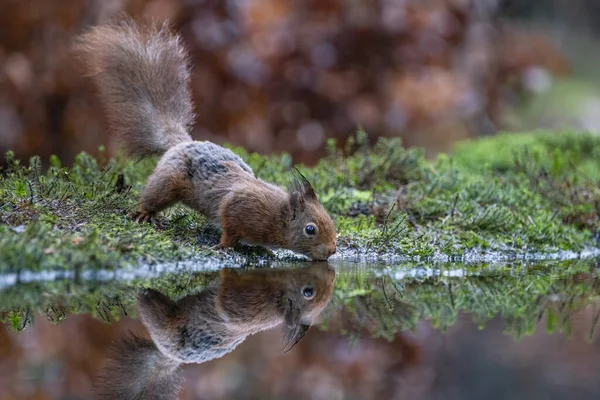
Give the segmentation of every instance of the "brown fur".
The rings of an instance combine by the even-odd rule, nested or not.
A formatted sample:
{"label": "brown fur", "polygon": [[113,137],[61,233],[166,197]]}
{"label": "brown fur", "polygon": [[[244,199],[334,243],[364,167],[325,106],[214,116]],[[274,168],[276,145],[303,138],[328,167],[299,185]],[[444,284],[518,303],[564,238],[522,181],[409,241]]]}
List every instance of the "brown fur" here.
{"label": "brown fur", "polygon": [[[169,31],[166,24],[147,23],[138,25],[127,20],[118,24],[95,27],[78,38],[74,49],[96,84],[111,127],[124,144],[129,154],[143,156],[158,154],[162,156],[146,185],[140,199],[140,207],[136,215],[139,221],[153,220],[157,213],[180,201],[203,214],[213,223],[223,229],[219,248],[230,248],[241,242],[275,248],[286,248],[319,260],[324,260],[336,252],[336,233],[333,221],[318,199],[310,183],[303,176],[289,193],[256,177],[249,166],[231,151],[209,142],[193,142],[189,134],[189,127],[193,119],[192,107],[189,91],[189,77],[188,56],[179,36]],[[317,235],[306,235],[305,228],[310,222],[317,227]]]}
{"label": "brown fur", "polygon": [[[330,300],[333,292],[333,285],[335,278],[335,271],[323,262],[306,268],[273,270],[261,269],[249,271],[243,271],[232,269],[225,269],[220,272],[221,281],[215,306],[218,311],[227,316],[228,323],[240,326],[236,330],[244,332],[252,332],[260,330],[263,324],[274,319],[279,320],[283,317],[285,335],[288,339],[293,332],[299,329],[306,331],[316,316],[321,313]],[[306,285],[314,288],[314,297],[307,299],[303,297],[302,290]],[[293,338],[299,341],[301,337]]]}
{"label": "brown fur", "polygon": [[183,378],[178,373],[179,363],[161,355],[152,341],[132,333],[115,344],[111,350],[108,363],[101,374],[94,383],[94,399],[101,400],[162,400],[177,399]]}
{"label": "brown fur", "polygon": [[[328,304],[332,296],[335,278],[335,271],[325,263],[311,263],[308,267],[291,269],[221,270],[219,283],[175,302],[156,290],[148,289],[138,297],[139,314],[150,335],[151,340],[134,335],[125,338],[114,347],[108,364],[95,386],[98,399],[177,399],[181,380],[178,370],[181,364],[204,362],[221,357],[232,351],[250,335],[282,324],[287,343],[285,347],[288,351],[301,340],[317,316]],[[302,294],[305,287],[313,288],[313,296],[309,299]]]}
{"label": "brown fur", "polygon": [[144,156],[163,153],[172,146],[183,141],[192,141],[189,131],[194,118],[193,108],[189,86],[190,72],[188,64],[188,55],[181,43],[180,37],[171,34],[166,23],[160,24],[148,20],[139,26],[129,19],[124,19],[117,24],[93,27],[90,31],[78,37],[74,45],[74,51],[83,65],[88,75],[92,77],[96,85],[111,128],[122,142],[129,154]]}

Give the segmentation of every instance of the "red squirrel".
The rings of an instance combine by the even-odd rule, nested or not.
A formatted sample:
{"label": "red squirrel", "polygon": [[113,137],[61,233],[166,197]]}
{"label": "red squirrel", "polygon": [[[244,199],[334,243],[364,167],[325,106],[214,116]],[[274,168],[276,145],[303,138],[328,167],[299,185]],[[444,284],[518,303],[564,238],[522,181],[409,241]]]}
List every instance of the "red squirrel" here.
{"label": "red squirrel", "polygon": [[326,260],[336,252],[336,234],[334,222],[319,200],[309,181],[301,175],[289,192],[256,177],[251,168],[237,155],[228,149],[208,141],[194,141],[190,135],[194,114],[189,86],[190,76],[189,58],[180,36],[170,30],[167,23],[144,22],[140,23],[125,19],[117,23],[97,26],[77,37],[73,49],[97,88],[98,95],[111,129],[130,155],[142,157],[159,154],[160,158],[141,195],[140,206],[135,215],[137,221],[153,221],[157,213],[179,202],[201,213],[222,231],[218,249],[230,249],[239,242],[271,248],[288,249],[316,260]]}
{"label": "red squirrel", "polygon": [[204,290],[173,301],[158,291],[149,289],[141,293],[138,298],[139,316],[150,334],[151,340],[133,334],[117,343],[113,350],[109,362],[102,375],[95,385],[96,399],[128,400],[135,399],[177,399],[182,380],[178,371],[181,364],[190,363],[200,363],[219,358],[232,351],[250,335],[282,324],[287,344],[284,349],[288,351],[303,338],[316,317],[328,304],[332,296],[336,272],[327,263],[310,263],[306,267],[290,269],[261,269],[242,271],[231,269],[222,270],[218,281]]}

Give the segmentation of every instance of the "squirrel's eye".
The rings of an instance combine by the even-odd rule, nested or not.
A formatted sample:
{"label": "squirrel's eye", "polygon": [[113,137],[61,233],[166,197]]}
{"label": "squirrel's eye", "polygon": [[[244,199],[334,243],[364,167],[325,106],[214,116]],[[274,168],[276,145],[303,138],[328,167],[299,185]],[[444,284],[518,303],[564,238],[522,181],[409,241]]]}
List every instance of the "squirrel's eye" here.
{"label": "squirrel's eye", "polygon": [[313,224],[308,224],[307,226],[306,224],[305,230],[306,234],[312,236],[316,234],[317,230],[316,226]]}
{"label": "squirrel's eye", "polygon": [[308,286],[302,289],[302,293],[304,297],[309,298],[309,299],[313,297],[314,293],[314,289],[312,287]]}

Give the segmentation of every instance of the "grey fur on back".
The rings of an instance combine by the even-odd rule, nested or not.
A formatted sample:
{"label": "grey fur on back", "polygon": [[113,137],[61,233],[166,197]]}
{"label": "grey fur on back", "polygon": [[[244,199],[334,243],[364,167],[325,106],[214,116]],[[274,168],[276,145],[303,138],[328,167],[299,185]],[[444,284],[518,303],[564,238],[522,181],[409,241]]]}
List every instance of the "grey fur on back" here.
{"label": "grey fur on back", "polygon": [[[185,178],[192,182],[192,186],[201,189],[194,191],[192,195],[186,198],[182,199],[183,203],[205,215],[209,221],[218,226],[220,222],[220,204],[223,198],[232,192],[234,185],[248,179],[256,181],[255,176],[250,166],[244,162],[241,158],[230,150],[208,141],[192,141],[177,145],[169,150],[159,161],[155,171],[180,171]],[[229,169],[227,163],[235,165],[239,168],[234,178],[227,178]],[[149,182],[153,182],[151,176]]]}
{"label": "grey fur on back", "polygon": [[80,59],[97,87],[100,99],[110,126],[129,155],[148,156],[154,154],[162,154],[178,143],[191,140],[189,133],[194,116],[189,85],[190,75],[187,52],[182,44],[179,36],[171,32],[166,22],[161,24],[154,22],[135,23],[127,18],[117,23],[109,25],[96,26],[78,38],[74,46],[75,53]]}
{"label": "grey fur on back", "polygon": [[[198,293],[184,297],[176,304],[161,293],[153,290],[148,290],[144,295],[139,297],[139,314],[153,341],[160,353],[176,362],[187,363],[200,363],[219,358],[235,349],[245,338],[247,334],[235,334],[230,332],[221,314],[216,310],[215,305],[218,287],[210,287]],[[172,322],[179,320],[179,324]]]}
{"label": "grey fur on back", "polygon": [[237,164],[243,170],[254,177],[253,171],[242,158],[228,149],[208,141],[196,141],[191,143],[186,143],[183,147],[184,153],[189,157],[192,162],[190,165],[191,171],[188,171],[188,175],[197,177],[204,181],[209,181],[213,179],[222,179],[222,177],[227,171],[227,167],[222,164],[228,161]]}

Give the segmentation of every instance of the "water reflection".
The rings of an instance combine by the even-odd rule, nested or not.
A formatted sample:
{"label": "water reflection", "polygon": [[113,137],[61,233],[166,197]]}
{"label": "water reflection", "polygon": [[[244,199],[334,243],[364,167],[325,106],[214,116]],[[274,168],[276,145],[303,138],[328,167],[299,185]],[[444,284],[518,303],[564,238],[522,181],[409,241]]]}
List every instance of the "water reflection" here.
{"label": "water reflection", "polygon": [[[410,399],[474,399],[537,398],[600,398],[600,383],[594,373],[600,368],[600,343],[595,332],[600,320],[600,286],[598,263],[591,260],[546,263],[527,261],[489,265],[339,263],[296,265],[285,264],[220,271],[176,270],[155,278],[95,281],[87,279],[21,283],[0,290],[0,314],[6,326],[0,328],[0,399],[93,399],[92,384],[108,398],[135,398],[136,389],[146,398],[213,399]],[[326,281],[329,292],[315,291],[311,309],[291,306],[283,300],[289,292],[293,304],[304,304],[300,275],[310,272]],[[241,338],[242,343],[222,358],[218,353]],[[202,331],[183,328],[197,325],[200,319],[208,326]],[[142,302],[137,300],[142,287],[154,288],[141,296]],[[117,343],[117,352],[106,352],[110,343]],[[325,295],[322,312],[316,294]],[[219,325],[221,344],[217,343],[214,332]],[[101,373],[109,354],[112,358],[108,369]],[[301,338],[308,325],[311,332]],[[299,339],[298,345],[283,355]]]}
{"label": "water reflection", "polygon": [[111,352],[111,360],[95,385],[97,398],[108,399],[177,399],[182,379],[178,371],[181,364],[190,363],[201,363],[221,357],[235,349],[250,335],[282,325],[285,339],[284,351],[289,351],[302,339],[317,316],[330,301],[334,289],[335,271],[326,263],[311,263],[305,267],[291,269],[221,270],[219,279],[199,292],[174,301],[156,289],[145,289],[138,296],[138,310],[142,321],[150,336],[150,340],[132,333],[118,342]]}

